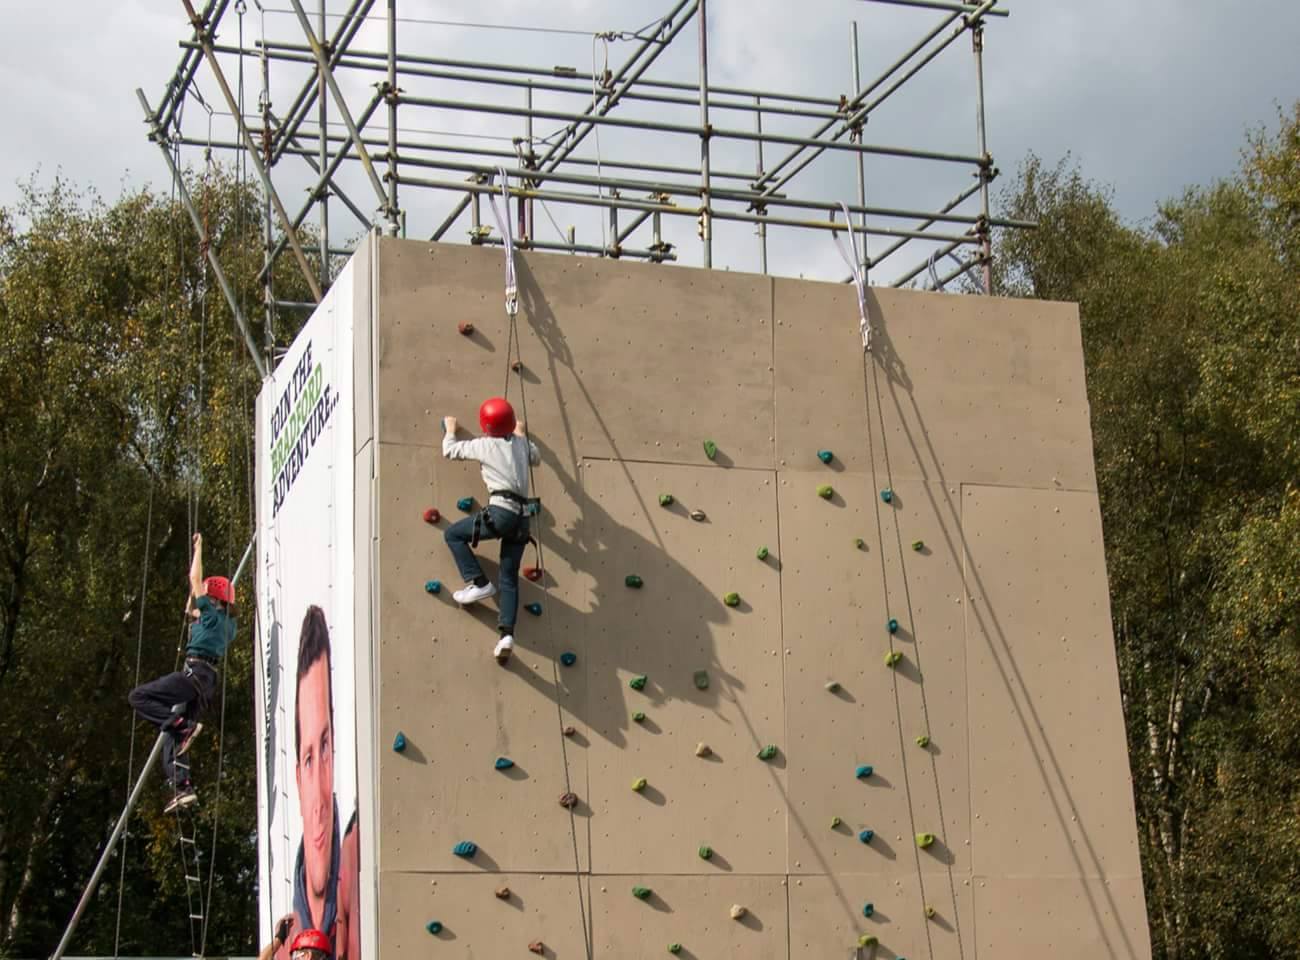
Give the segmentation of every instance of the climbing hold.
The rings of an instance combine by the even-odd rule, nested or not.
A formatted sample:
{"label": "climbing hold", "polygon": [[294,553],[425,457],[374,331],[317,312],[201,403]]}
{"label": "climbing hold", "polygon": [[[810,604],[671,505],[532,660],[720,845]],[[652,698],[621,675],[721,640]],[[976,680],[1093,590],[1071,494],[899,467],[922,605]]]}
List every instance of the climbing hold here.
{"label": "climbing hold", "polygon": [[435,508],[429,507],[423,513],[423,521],[429,524],[436,524],[440,522],[441,518],[440,512]]}
{"label": "climbing hold", "polygon": [[436,935],[442,932],[443,928],[443,924],[439,921],[435,920],[431,920],[426,925],[426,930],[432,935]]}
{"label": "climbing hold", "polygon": [[467,322],[460,322],[457,327],[459,333],[464,336],[470,336],[475,330],[473,323],[465,321]]}
{"label": "climbing hold", "polygon": [[392,749],[396,752],[401,753],[407,748],[407,741],[403,733],[399,731],[394,740]]}
{"label": "climbing hold", "polygon": [[474,505],[474,501],[473,497],[464,497],[457,500],[457,508],[461,511],[467,513],[471,512]]}
{"label": "climbing hold", "polygon": [[717,444],[712,440],[705,440],[703,443],[703,448],[706,456],[710,461],[715,460],[717,453]]}
{"label": "climbing hold", "polygon": [[746,916],[748,912],[747,908],[742,905],[735,904],[731,906],[729,913],[732,919],[735,920],[740,920]]}
{"label": "climbing hold", "polygon": [[917,846],[923,849],[932,845],[936,839],[935,835],[931,833],[918,833],[915,837]]}
{"label": "climbing hold", "polygon": [[899,651],[891,651],[885,655],[885,665],[891,668],[895,667],[896,664],[903,659],[903,654]]}
{"label": "climbing hold", "polygon": [[560,661],[563,666],[568,667],[573,666],[577,660],[576,654],[567,651],[561,654]]}
{"label": "climbing hold", "polygon": [[758,560],[763,561],[769,557],[769,549],[765,546],[760,546],[755,553]]}
{"label": "climbing hold", "polygon": [[864,550],[866,546],[864,539],[860,537],[856,537],[854,541],[855,548],[859,550]]}
{"label": "climbing hold", "polygon": [[512,892],[508,886],[503,886],[498,888],[494,892],[496,898],[504,900],[510,899]]}
{"label": "climbing hold", "polygon": [[707,845],[701,845],[698,849],[697,853],[700,858],[706,860],[710,860],[713,856],[713,849]]}
{"label": "climbing hold", "polygon": [[859,779],[865,779],[871,777],[873,774],[873,766],[864,764],[858,766],[855,771],[855,777]]}
{"label": "climbing hold", "polygon": [[924,550],[925,546],[924,542],[918,539],[912,542],[911,546],[913,550],[919,552]]}
{"label": "climbing hold", "polygon": [[646,718],[646,714],[641,711],[637,711],[632,714],[632,720],[637,723],[643,723]]}
{"label": "climbing hold", "polygon": [[700,742],[695,749],[695,756],[702,758],[706,758],[712,755],[712,748],[706,743]]}
{"label": "climbing hold", "polygon": [[658,497],[659,506],[666,507],[671,506],[675,501],[674,496],[670,493],[661,493]]}
{"label": "climbing hold", "polygon": [[535,582],[541,579],[543,572],[541,568],[534,566],[525,566],[522,571],[523,576],[530,581]]}
{"label": "climbing hold", "polygon": [[841,689],[841,685],[837,681],[832,680],[825,682],[824,687],[826,691],[833,693],[837,693]]}
{"label": "climbing hold", "polygon": [[646,778],[642,777],[633,781],[632,786],[632,790],[635,792],[641,792],[645,790],[648,784]]}
{"label": "climbing hold", "polygon": [[832,451],[825,449],[817,451],[817,458],[824,464],[830,464],[834,458]]}
{"label": "climbing hold", "polygon": [[428,594],[436,595],[440,593],[442,588],[442,585],[440,581],[435,579],[427,581],[424,588]]}
{"label": "climbing hold", "polygon": [[842,825],[842,819],[837,816],[832,816],[830,824],[830,828],[833,830],[837,828]]}
{"label": "climbing hold", "polygon": [[933,906],[927,904],[924,909],[925,909],[925,915],[927,919],[931,919],[935,916],[937,912]]}
{"label": "climbing hold", "polygon": [[887,504],[892,503],[893,497],[894,495],[892,489],[886,488],[881,490],[880,495],[882,501]]}
{"label": "climbing hold", "polygon": [[874,836],[874,831],[869,829],[864,829],[859,832],[858,837],[861,843],[866,844],[870,843]]}
{"label": "climbing hold", "polygon": [[648,677],[645,675],[638,675],[630,679],[628,684],[631,689],[639,691],[644,689],[648,681]]}
{"label": "climbing hold", "polygon": [[636,589],[643,587],[643,580],[639,575],[633,574],[629,574],[625,576],[625,584],[627,587]]}
{"label": "climbing hold", "polygon": [[818,485],[816,491],[818,496],[824,499],[830,499],[834,493],[833,487],[828,484]]}
{"label": "climbing hold", "polygon": [[517,373],[522,371],[523,364],[519,360],[515,360],[511,362],[511,367],[512,371]]}
{"label": "climbing hold", "polygon": [[696,509],[691,511],[689,515],[692,520],[698,522],[704,522],[707,518],[707,516],[703,510]]}
{"label": "climbing hold", "polygon": [[862,913],[864,917],[870,918],[874,913],[874,904],[868,901],[863,907]]}
{"label": "climbing hold", "polygon": [[875,946],[878,941],[876,936],[869,934],[861,934],[858,939],[858,946],[861,948],[865,948]]}
{"label": "climbing hold", "polygon": [[528,950],[533,953],[539,955],[544,955],[545,951],[545,944],[541,941],[535,941],[528,944]]}
{"label": "climbing hold", "polygon": [[723,600],[724,604],[729,607],[737,607],[740,603],[741,599],[739,594],[735,592],[730,592],[724,595]]}
{"label": "climbing hold", "polygon": [[638,899],[645,900],[649,898],[652,894],[651,888],[643,886],[634,886],[632,889],[632,895]]}
{"label": "climbing hold", "polygon": [[525,605],[525,610],[532,615],[536,616],[540,616],[543,611],[542,604],[539,602],[531,602]]}
{"label": "climbing hold", "polygon": [[565,726],[562,731],[563,735],[570,738],[576,735],[576,728],[572,726]]}
{"label": "climbing hold", "polygon": [[670,954],[679,954],[683,948],[681,943],[674,942],[668,945],[667,949]]}
{"label": "climbing hold", "polygon": [[494,762],[494,768],[499,771],[513,768],[515,765],[511,759],[503,756],[498,756]]}
{"label": "climbing hold", "polygon": [[924,748],[928,747],[930,740],[929,736],[924,734],[916,737],[915,742],[918,747]]}
{"label": "climbing hold", "polygon": [[476,854],[478,849],[476,844],[471,841],[461,841],[453,847],[453,854],[459,857],[468,859],[473,858]]}
{"label": "climbing hold", "polygon": [[766,761],[772,759],[778,754],[778,749],[775,745],[769,744],[763,747],[757,754],[758,759]]}
{"label": "climbing hold", "polygon": [[890,634],[896,634],[899,628],[899,624],[898,620],[894,618],[890,618],[887,622],[887,629]]}
{"label": "climbing hold", "polygon": [[693,675],[693,679],[695,687],[700,690],[704,690],[708,689],[710,682],[708,673],[704,670],[696,670]]}
{"label": "climbing hold", "polygon": [[576,794],[572,792],[566,792],[560,796],[558,801],[560,806],[567,809],[573,809],[578,803],[578,798]]}

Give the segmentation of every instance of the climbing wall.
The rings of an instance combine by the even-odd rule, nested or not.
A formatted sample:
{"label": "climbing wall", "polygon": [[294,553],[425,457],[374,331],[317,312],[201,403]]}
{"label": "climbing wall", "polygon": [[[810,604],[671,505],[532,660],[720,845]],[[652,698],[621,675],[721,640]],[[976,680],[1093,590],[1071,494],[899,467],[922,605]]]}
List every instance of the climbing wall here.
{"label": "climbing wall", "polygon": [[[852,288],[840,285],[530,254],[519,257],[521,369],[510,374],[500,251],[383,239],[376,247],[374,542],[378,934],[380,957],[578,957],[813,958],[1150,957],[1112,638],[1077,316],[1072,305],[872,290],[873,349],[864,362]],[[542,451],[538,493],[541,579],[522,583],[516,654],[506,669],[493,662],[496,602],[461,610],[449,596],[461,584],[441,537],[463,498],[485,499],[476,466],[440,459],[442,415],[473,427],[479,401],[507,389]],[[495,575],[495,545],[479,548]]]}

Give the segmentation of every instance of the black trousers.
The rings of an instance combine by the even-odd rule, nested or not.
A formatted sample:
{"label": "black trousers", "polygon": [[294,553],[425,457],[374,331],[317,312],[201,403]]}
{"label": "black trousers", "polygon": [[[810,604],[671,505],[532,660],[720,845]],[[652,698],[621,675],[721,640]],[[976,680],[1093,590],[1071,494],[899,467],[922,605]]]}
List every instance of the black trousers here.
{"label": "black trousers", "polygon": [[[218,675],[216,669],[204,661],[188,659],[182,670],[168,674],[138,686],[131,691],[128,698],[130,704],[140,717],[153,724],[166,734],[163,746],[163,775],[172,786],[189,786],[188,764],[182,764],[178,772],[176,761],[176,749],[187,727],[196,720],[211,701],[216,690]],[[177,704],[182,708],[178,713],[172,710]]]}

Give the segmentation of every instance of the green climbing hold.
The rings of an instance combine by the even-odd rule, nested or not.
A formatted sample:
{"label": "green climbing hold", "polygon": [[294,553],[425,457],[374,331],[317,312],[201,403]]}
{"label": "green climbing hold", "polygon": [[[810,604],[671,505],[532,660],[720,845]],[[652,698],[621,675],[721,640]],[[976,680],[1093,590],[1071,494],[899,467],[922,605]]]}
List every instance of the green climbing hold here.
{"label": "green climbing hold", "polygon": [[930,740],[929,735],[920,735],[915,738],[915,742],[918,747],[924,748],[928,747]]}
{"label": "green climbing hold", "polygon": [[648,681],[648,677],[645,675],[638,675],[630,679],[628,684],[631,689],[639,691],[644,689]]}
{"label": "green climbing hold", "polygon": [[730,592],[724,595],[723,600],[724,604],[729,607],[737,607],[741,601],[740,595],[735,592]]}
{"label": "green climbing hold", "polygon": [[710,439],[706,439],[703,443],[703,448],[706,456],[710,461],[715,460],[718,449],[716,443]]}
{"label": "green climbing hold", "polygon": [[864,764],[857,766],[855,773],[855,777],[859,779],[865,779],[871,777],[874,771],[871,765]]}
{"label": "green climbing hold", "polygon": [[874,903],[868,902],[864,904],[862,912],[864,917],[871,918],[874,913]]}
{"label": "green climbing hold", "polygon": [[709,676],[706,670],[696,670],[693,675],[693,679],[695,687],[700,690],[705,690],[709,688],[710,682]]}
{"label": "green climbing hold", "polygon": [[886,488],[880,491],[880,496],[882,501],[887,504],[892,503],[894,495],[892,489]]}
{"label": "green climbing hold", "polygon": [[632,790],[635,792],[641,792],[645,790],[648,785],[648,782],[646,778],[642,777],[633,781],[632,786]]}
{"label": "green climbing hold", "polygon": [[912,542],[911,547],[913,550],[919,552],[925,550],[925,543],[921,540],[916,540]]}
{"label": "green climbing hold", "polygon": [[830,827],[832,830],[836,829],[842,825],[842,819],[837,816],[832,816],[830,823]]}
{"label": "green climbing hold", "polygon": [[658,498],[659,506],[666,507],[670,506],[676,501],[673,495],[669,493],[661,493]]}
{"label": "green climbing hold", "polygon": [[407,741],[403,733],[399,731],[396,735],[394,740],[392,749],[396,752],[401,753],[407,748]]}
{"label": "green climbing hold", "polygon": [[525,605],[525,610],[532,615],[536,616],[540,616],[543,610],[541,602],[531,602]]}
{"label": "green climbing hold", "polygon": [[832,680],[825,683],[824,687],[828,692],[837,693],[841,689],[841,685],[836,681]]}
{"label": "green climbing hold", "polygon": [[765,546],[760,546],[755,553],[758,560],[763,561],[769,557],[769,549]]}
{"label": "green climbing hold", "polygon": [[431,920],[426,925],[426,929],[430,935],[436,935],[442,932],[443,928],[443,924],[439,921],[435,920]]}
{"label": "green climbing hold", "polygon": [[670,954],[679,954],[683,948],[681,943],[674,942],[668,945],[667,949]]}
{"label": "green climbing hold", "polygon": [[862,844],[866,844],[870,843],[874,836],[874,831],[869,829],[864,829],[858,833],[858,838]]}
{"label": "green climbing hold", "polygon": [[885,665],[891,668],[895,667],[897,663],[903,659],[903,654],[899,651],[891,651],[885,655]]}
{"label": "green climbing hold", "polygon": [[471,841],[461,841],[453,847],[453,854],[459,857],[468,859],[473,858],[476,854],[478,849],[476,844]]}
{"label": "green climbing hold", "polygon": [[457,500],[457,508],[461,511],[467,513],[471,512],[474,505],[474,501],[473,497],[464,497]]}
{"label": "green climbing hold", "polygon": [[427,593],[435,595],[440,593],[442,588],[442,583],[438,580],[435,579],[427,581],[424,587]]}
{"label": "green climbing hold", "polygon": [[855,548],[859,550],[865,549],[866,545],[864,539],[860,537],[856,537],[854,541]]}
{"label": "green climbing hold", "polygon": [[832,451],[824,449],[817,452],[818,459],[824,464],[830,464],[834,458]]}
{"label": "green climbing hold", "polygon": [[917,846],[924,849],[934,844],[936,838],[934,834],[930,833],[918,833],[915,837]]}
{"label": "green climbing hold", "polygon": [[644,581],[639,575],[633,574],[628,574],[625,578],[625,585],[630,588],[638,589],[642,587]]}
{"label": "green climbing hold", "polygon": [[646,714],[641,711],[637,711],[632,714],[632,720],[637,723],[643,723],[646,718]]}
{"label": "green climbing hold", "polygon": [[927,904],[924,909],[927,919],[930,919],[934,918],[937,912],[935,908],[931,905]]}
{"label": "green climbing hold", "polygon": [[865,948],[875,946],[878,942],[877,937],[869,934],[861,934],[858,939],[858,946],[861,948]]}
{"label": "green climbing hold", "polygon": [[713,856],[713,849],[707,845],[701,845],[698,849],[697,853],[700,858],[706,860],[710,860]]}
{"label": "green climbing hold", "polygon": [[896,634],[899,629],[899,624],[898,620],[894,618],[890,618],[887,622],[887,629],[890,634]]}
{"label": "green climbing hold", "polygon": [[494,768],[499,771],[513,768],[515,765],[511,759],[503,756],[498,756],[494,762]]}
{"label": "green climbing hold", "polygon": [[634,886],[632,889],[633,896],[641,900],[647,900],[652,894],[651,888],[643,886]]}
{"label": "green climbing hold", "polygon": [[757,754],[758,759],[766,761],[775,758],[778,752],[778,748],[775,745],[769,744],[763,747]]}
{"label": "green climbing hold", "polygon": [[818,496],[824,499],[830,499],[834,494],[834,490],[832,486],[828,484],[818,485],[816,491]]}
{"label": "green climbing hold", "polygon": [[560,661],[563,666],[570,667],[574,665],[577,660],[577,656],[575,653],[567,651],[561,654]]}

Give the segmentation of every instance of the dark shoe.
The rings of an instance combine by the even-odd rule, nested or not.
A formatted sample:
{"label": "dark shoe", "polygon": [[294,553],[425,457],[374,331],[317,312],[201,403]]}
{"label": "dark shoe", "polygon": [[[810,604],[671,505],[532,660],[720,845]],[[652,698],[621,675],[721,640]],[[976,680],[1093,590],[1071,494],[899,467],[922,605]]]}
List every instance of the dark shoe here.
{"label": "dark shoe", "polygon": [[174,796],[164,808],[164,813],[170,813],[194,805],[197,801],[197,794],[193,786],[188,784],[177,788]]}
{"label": "dark shoe", "polygon": [[203,724],[199,722],[195,722],[190,724],[181,731],[180,736],[180,740],[176,750],[176,755],[179,756],[185,753],[203,728]]}

